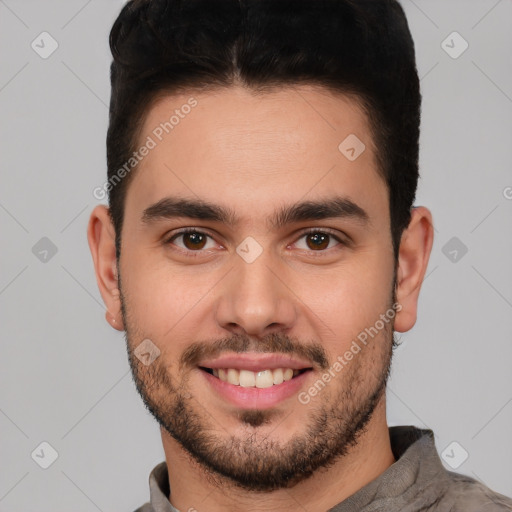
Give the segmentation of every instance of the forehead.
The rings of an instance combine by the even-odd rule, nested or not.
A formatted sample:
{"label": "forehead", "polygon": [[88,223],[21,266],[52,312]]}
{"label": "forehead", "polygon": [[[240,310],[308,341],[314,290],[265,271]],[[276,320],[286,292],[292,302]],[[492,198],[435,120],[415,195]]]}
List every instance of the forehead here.
{"label": "forehead", "polygon": [[215,91],[163,96],[151,105],[142,128],[138,143],[152,147],[139,163],[127,194],[126,211],[133,208],[140,213],[148,204],[157,202],[167,194],[194,197],[229,206],[251,209],[253,218],[258,209],[323,196],[331,192],[349,197],[364,196],[369,204],[379,196],[381,201],[387,199],[386,185],[377,171],[374,145],[367,117],[357,100],[353,97],[330,93],[322,88],[310,86],[295,86],[258,94],[241,87],[224,88]]}

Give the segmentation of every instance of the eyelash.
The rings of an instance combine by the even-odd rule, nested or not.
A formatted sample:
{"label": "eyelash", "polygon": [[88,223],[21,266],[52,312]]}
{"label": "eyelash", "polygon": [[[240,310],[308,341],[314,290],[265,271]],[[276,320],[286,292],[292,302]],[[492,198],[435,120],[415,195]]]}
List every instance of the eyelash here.
{"label": "eyelash", "polygon": [[[310,234],[320,234],[327,235],[335,239],[340,245],[345,246],[349,245],[348,241],[344,240],[335,232],[327,228],[309,228],[299,234],[298,240]],[[191,233],[195,233],[208,236],[208,237],[213,239],[214,237],[208,233],[195,228],[185,228],[164,239],[164,245],[173,245],[172,242],[180,236]],[[198,250],[196,251],[179,248],[177,250],[182,252],[186,252],[187,256],[196,257],[200,256],[205,250]],[[312,250],[307,252],[316,253],[314,252],[323,253],[329,251],[329,249],[323,249],[325,250],[314,251]]]}

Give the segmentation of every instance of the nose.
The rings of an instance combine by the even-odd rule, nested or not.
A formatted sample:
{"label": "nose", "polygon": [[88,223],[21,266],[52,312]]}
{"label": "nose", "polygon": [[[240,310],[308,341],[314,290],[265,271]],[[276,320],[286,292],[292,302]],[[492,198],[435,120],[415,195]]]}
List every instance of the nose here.
{"label": "nose", "polygon": [[268,254],[264,251],[253,263],[248,263],[236,255],[232,271],[228,273],[220,291],[216,312],[217,322],[220,327],[235,334],[245,334],[257,337],[262,337],[273,332],[287,332],[293,325],[297,317],[296,299],[294,293],[286,284],[286,272],[282,269],[283,263],[276,262],[272,254]]}

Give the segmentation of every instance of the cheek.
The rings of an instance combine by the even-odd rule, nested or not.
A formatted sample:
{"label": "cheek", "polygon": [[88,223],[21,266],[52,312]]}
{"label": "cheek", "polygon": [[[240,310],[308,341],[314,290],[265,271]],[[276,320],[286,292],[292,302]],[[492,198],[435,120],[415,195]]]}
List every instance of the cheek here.
{"label": "cheek", "polygon": [[361,332],[373,325],[389,308],[392,295],[390,267],[372,258],[365,262],[361,260],[360,264],[328,271],[328,275],[316,273],[315,277],[304,274],[301,279],[299,296],[307,307],[303,307],[303,312],[319,327],[323,340],[331,339],[333,344],[336,348],[343,347],[348,344]]}
{"label": "cheek", "polygon": [[165,340],[172,339],[179,340],[193,337],[192,325],[198,325],[205,318],[198,318],[204,308],[209,296],[219,278],[212,273],[196,273],[176,267],[171,268],[169,264],[161,258],[152,260],[146,255],[127,252],[131,257],[124,260],[121,270],[123,292],[129,313],[130,327],[147,337],[157,340]]}

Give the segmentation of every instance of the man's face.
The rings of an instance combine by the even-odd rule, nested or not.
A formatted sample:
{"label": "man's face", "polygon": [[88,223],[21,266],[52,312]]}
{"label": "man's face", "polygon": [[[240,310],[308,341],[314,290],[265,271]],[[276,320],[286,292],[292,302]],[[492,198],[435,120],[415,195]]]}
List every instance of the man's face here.
{"label": "man's face", "polygon": [[[165,432],[213,474],[222,474],[245,489],[269,490],[293,485],[347,453],[370,420],[375,407],[385,400],[384,391],[391,360],[394,260],[391,240],[387,186],[377,171],[375,152],[366,117],[353,100],[304,86],[258,96],[237,88],[193,95],[198,103],[167,134],[156,128],[190,99],[186,95],[163,98],[151,108],[140,137],[141,146],[150,137],[157,143],[139,165],[127,191],[119,268],[121,298],[130,362],[139,392]],[[232,218],[204,217],[204,209],[192,208],[176,216],[183,204],[179,200],[207,203],[229,212]],[[161,353],[148,367],[132,353],[147,338]],[[338,200],[337,213],[303,207],[289,215],[278,214],[306,201],[333,205]],[[231,368],[227,375],[235,379],[241,367],[243,386],[221,381],[218,368]],[[303,371],[284,383],[269,385],[290,375],[287,368]],[[356,159],[358,151],[353,134],[367,147]],[[344,356],[352,347],[353,359]],[[347,146],[337,147],[349,136]],[[233,355],[231,361],[215,361]]]}

